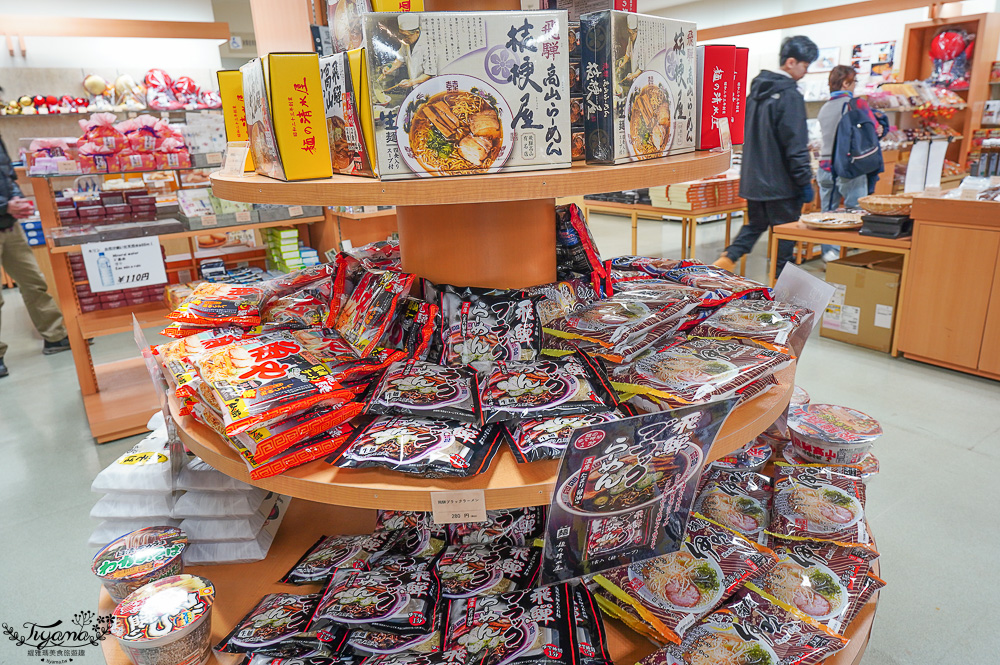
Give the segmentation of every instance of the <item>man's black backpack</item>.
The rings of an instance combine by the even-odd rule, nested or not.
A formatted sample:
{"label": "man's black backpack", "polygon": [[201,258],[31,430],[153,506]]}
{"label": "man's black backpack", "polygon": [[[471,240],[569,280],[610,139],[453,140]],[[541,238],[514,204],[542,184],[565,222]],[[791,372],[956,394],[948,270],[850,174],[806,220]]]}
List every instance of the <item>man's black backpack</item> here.
{"label": "man's black backpack", "polygon": [[885,169],[876,126],[871,114],[866,108],[859,108],[857,100],[852,99],[845,103],[837,129],[831,159],[831,169],[835,177],[850,179],[865,175],[880,173]]}

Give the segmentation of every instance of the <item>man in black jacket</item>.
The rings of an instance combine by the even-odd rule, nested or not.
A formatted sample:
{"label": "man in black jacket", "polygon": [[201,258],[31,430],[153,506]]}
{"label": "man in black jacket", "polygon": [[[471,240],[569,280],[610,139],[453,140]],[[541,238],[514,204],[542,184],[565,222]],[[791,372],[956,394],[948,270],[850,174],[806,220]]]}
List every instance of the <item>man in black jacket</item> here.
{"label": "man in black jacket", "polygon": [[[44,340],[43,354],[51,354],[70,349],[69,342],[61,313],[53,298],[47,292],[47,285],[20,225],[16,220],[29,216],[33,208],[32,202],[22,197],[22,193],[16,182],[16,176],[5,146],[0,139],[0,264],[18,285],[26,308],[32,321]],[[7,376],[9,372],[4,362],[7,345],[0,340],[0,377]],[[0,291],[0,309],[3,305],[3,297]]]}
{"label": "man in black jacket", "polygon": [[[752,82],[746,106],[746,123],[739,194],[747,200],[748,222],[714,265],[733,271],[736,261],[750,252],[760,235],[770,226],[799,220],[802,206],[814,198],[804,100],[795,83],[804,76],[808,67],[818,56],[818,47],[806,36],[794,36],[783,41],[780,52],[780,69],[776,72],[764,70]],[[794,241],[781,240],[778,248],[777,275],[793,256]]]}

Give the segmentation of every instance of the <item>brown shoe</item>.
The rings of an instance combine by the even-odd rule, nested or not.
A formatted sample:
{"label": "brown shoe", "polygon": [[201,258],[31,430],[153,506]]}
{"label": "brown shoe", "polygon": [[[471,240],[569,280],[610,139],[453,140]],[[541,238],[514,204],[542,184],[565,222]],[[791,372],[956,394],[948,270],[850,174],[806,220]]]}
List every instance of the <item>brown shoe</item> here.
{"label": "brown shoe", "polygon": [[712,265],[722,268],[731,272],[735,269],[735,262],[728,257],[727,255],[723,254],[720,258],[715,261]]}

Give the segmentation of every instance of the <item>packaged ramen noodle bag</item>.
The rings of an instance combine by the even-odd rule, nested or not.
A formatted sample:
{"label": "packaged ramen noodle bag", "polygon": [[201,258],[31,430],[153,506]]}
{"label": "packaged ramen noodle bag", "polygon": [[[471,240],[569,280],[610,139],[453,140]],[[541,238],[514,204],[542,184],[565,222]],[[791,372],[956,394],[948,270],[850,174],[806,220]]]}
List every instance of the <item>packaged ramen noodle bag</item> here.
{"label": "packaged ramen noodle bag", "polygon": [[469,659],[466,652],[459,650],[453,651],[442,651],[430,653],[406,653],[377,655],[365,660],[368,665],[485,665],[488,661],[488,654],[484,653],[475,658]]}
{"label": "packaged ramen noodle bag", "polygon": [[379,509],[376,518],[375,531],[385,530],[389,531],[405,529],[421,528],[428,529],[432,532],[433,537],[442,541],[446,546],[450,542],[446,525],[439,525],[435,523],[431,512],[421,511],[409,511],[383,510]]}
{"label": "packaged ramen noodle bag", "polygon": [[358,356],[365,357],[370,355],[381,346],[381,342],[397,315],[400,302],[408,294],[414,279],[413,274],[391,271],[366,271],[340,310],[334,323],[332,314],[327,326],[335,328],[348,343]]}
{"label": "packaged ramen noodle bag", "polygon": [[[873,476],[878,474],[880,466],[878,458],[870,452],[855,464],[860,468],[861,478],[866,481]],[[803,465],[812,463],[811,461],[798,457],[797,452],[791,443],[780,443],[782,458],[788,463],[794,465]]]}
{"label": "packaged ramen noodle bag", "polygon": [[407,297],[400,307],[401,314],[396,318],[383,340],[383,345],[387,348],[403,351],[407,358],[426,361],[429,356],[433,340],[440,335],[440,311],[438,305]]}
{"label": "packaged ramen noodle bag", "polygon": [[477,372],[471,368],[449,367],[413,359],[394,363],[388,367],[366,400],[366,412],[375,414],[410,415],[427,418],[447,418],[475,423],[482,423],[482,413],[479,401],[479,390]]}
{"label": "packaged ramen noodle bag", "polygon": [[709,291],[718,291],[720,297],[716,300],[702,303],[706,306],[718,306],[735,299],[759,299],[768,300],[772,299],[771,289],[762,284],[738,275],[719,267],[708,265],[692,265],[686,264],[666,271],[665,278],[678,283],[703,289]]}
{"label": "packaged ramen noodle bag", "polygon": [[595,242],[581,210],[576,204],[556,206],[556,247],[557,269],[564,273],[579,273],[585,275],[595,274],[599,281],[606,277],[606,271]]}
{"label": "packaged ramen noodle bag", "polygon": [[[436,561],[435,557],[444,549],[443,542],[438,541],[432,545],[429,538],[427,538],[427,545],[422,547],[420,541],[426,538],[429,530],[420,528],[407,531],[407,538],[412,543],[404,549],[408,550],[412,548],[418,550],[417,554],[410,554],[398,552],[381,552],[372,558],[367,569],[385,573],[399,573],[431,569]],[[414,548],[413,543],[418,543]]]}
{"label": "packaged ramen noodle bag", "polygon": [[569,585],[564,583],[546,587],[506,593],[493,596],[454,599],[449,602],[445,634],[445,650],[457,649],[464,651],[469,659],[479,659],[484,653],[489,654],[488,665],[572,665],[575,661],[575,630]]}
{"label": "packaged ramen noodle bag", "polygon": [[[291,469],[325,457],[334,452],[353,434],[354,429],[349,423],[343,423],[295,443],[269,458],[261,461],[238,441],[228,437],[228,441],[240,455],[247,467],[251,479],[258,480],[275,476]],[[351,402],[344,409],[351,407],[352,413],[360,413],[362,405]]]}
{"label": "packaged ramen noodle bag", "polygon": [[356,665],[356,657],[346,654],[338,654],[332,649],[324,645],[315,649],[303,648],[302,652],[295,652],[278,657],[262,654],[253,654],[247,665],[288,665],[292,662],[296,665]]}
{"label": "packaged ramen noodle bag", "polygon": [[838,633],[842,633],[855,613],[884,582],[875,578],[878,582],[867,579],[871,569],[871,562],[878,554],[865,549],[843,547],[830,543],[819,543],[786,541],[775,543],[774,550],[779,562],[773,569],[756,577],[754,583],[763,590],[786,604],[795,608]]}
{"label": "packaged ramen noodle bag", "polygon": [[603,413],[560,416],[550,418],[523,420],[516,423],[508,423],[507,427],[512,449],[518,462],[524,463],[547,459],[557,459],[561,458],[575,430],[635,415],[632,409],[627,405],[622,405],[616,410]]}
{"label": "packaged ramen noodle bag", "polygon": [[442,364],[450,366],[472,366],[477,369],[484,369],[495,362],[530,361],[537,357],[541,348],[541,328],[534,298],[523,290],[486,290],[469,287],[461,288],[446,285],[439,288],[439,304],[442,317]]}
{"label": "packaged ramen noodle bag", "polygon": [[765,544],[767,540],[766,530],[768,526],[773,494],[771,479],[766,476],[752,472],[732,471],[711,468],[704,474],[693,509],[704,516],[761,544]]}
{"label": "packaged ramen noodle bag", "polygon": [[732,453],[721,458],[711,463],[711,468],[726,471],[742,471],[759,472],[771,458],[772,450],[766,441],[762,441],[758,438],[746,444]]}
{"label": "packaged ramen noodle bag", "polygon": [[847,546],[855,545],[873,550],[864,514],[866,492],[859,466],[790,465],[779,461],[775,466],[774,503],[768,534],[783,539],[825,541]]}
{"label": "packaged ramen noodle bag", "polygon": [[333,376],[344,386],[362,384],[373,379],[389,365],[405,357],[405,352],[392,349],[378,349],[364,358],[359,358],[349,344],[335,330],[323,329],[292,330],[290,334],[308,350],[312,352],[328,366]]}
{"label": "packaged ramen noodle bag", "polygon": [[748,584],[727,606],[707,616],[686,631],[680,645],[672,644],[640,661],[639,665],[677,665],[739,663],[795,663],[799,665],[816,665],[847,645],[847,639],[760,590],[752,584]]}
{"label": "packaged ramen noodle bag", "polygon": [[179,323],[209,327],[223,327],[227,325],[236,325],[246,327],[252,327],[261,325],[261,311],[269,296],[262,286],[235,285],[220,283],[205,282],[197,286],[192,294],[183,300],[175,310],[167,314],[167,318]]}
{"label": "packaged ramen noodle bag", "polygon": [[443,598],[467,598],[475,596],[481,597],[534,587],[541,563],[541,550],[535,547],[521,547],[485,543],[469,545],[454,545],[447,548],[435,564],[440,579]]}
{"label": "packaged ramen noodle bag", "polygon": [[434,570],[391,573],[375,570],[359,570],[342,568],[335,571],[323,592],[322,598],[309,624],[309,630],[324,632],[336,627],[376,630],[405,635],[425,634],[432,625],[440,600],[440,586]]}
{"label": "packaged ramen noodle bag", "polygon": [[250,490],[219,492],[188,491],[178,497],[171,511],[171,516],[176,519],[205,518],[227,519],[250,518],[256,514],[264,502],[274,495],[263,488],[254,488]]}
{"label": "packaged ramen noodle bag", "polygon": [[188,324],[173,322],[160,331],[160,334],[166,337],[170,337],[176,339],[180,339],[192,335],[204,332],[208,332],[216,329],[216,327],[208,324]]}
{"label": "packaged ramen noodle bag", "polygon": [[315,285],[323,281],[331,279],[335,271],[334,266],[324,263],[300,269],[260,283],[261,288],[267,295],[267,299],[270,300],[284,297],[307,287]]}
{"label": "packaged ramen noodle bag", "polygon": [[[290,642],[294,642],[298,651],[307,641],[302,636],[320,600],[320,594],[302,595],[279,593],[265,595],[236,625],[232,630],[215,649],[224,653],[242,653],[253,652],[259,654],[288,655]],[[319,646],[319,640],[312,636],[311,641],[313,650]]]}
{"label": "packaged ramen noodle bag", "polygon": [[452,420],[436,420],[406,416],[379,416],[360,429],[326,460],[331,464],[343,468],[381,467],[426,477],[471,476],[483,472],[489,465],[500,443],[502,428],[492,425],[480,426],[476,424]]}
{"label": "packaged ramen noodle bag", "polygon": [[337,535],[320,538],[303,556],[279,581],[292,584],[305,584],[324,583],[329,580],[335,570],[342,568],[357,568],[366,567],[369,560],[379,552],[392,549],[399,538],[398,533],[386,531],[367,535]]}
{"label": "packaged ramen noodle bag", "polygon": [[721,340],[733,340],[799,356],[811,332],[814,314],[811,310],[791,304],[764,300],[737,300],[726,303],[711,316],[701,322],[689,331],[689,336]]}
{"label": "packaged ramen noodle bag", "polygon": [[448,525],[450,542],[454,545],[467,544],[491,543],[497,545],[508,545],[521,546],[530,545],[537,538],[541,537],[544,530],[546,512],[544,506],[530,506],[521,508],[488,510],[486,522],[460,523]]}
{"label": "packaged ramen noodle bag", "polygon": [[337,427],[360,414],[363,409],[363,404],[350,402],[336,407],[324,405],[316,407],[269,425],[258,427],[233,436],[252,456],[254,464],[262,464],[295,446],[324,432]]}
{"label": "packaged ramen noodle bag", "polygon": [[263,311],[262,324],[265,330],[283,329],[288,330],[318,327],[325,324],[329,316],[329,304],[332,298],[333,284],[331,280],[325,280],[288,295],[270,300]]}
{"label": "packaged ramen noodle bag", "polygon": [[247,491],[256,489],[251,485],[229,476],[219,471],[198,457],[193,456],[188,458],[178,474],[175,487],[180,490],[212,492]]}
{"label": "packaged ramen noodle bag", "polygon": [[666,642],[654,626],[644,619],[638,612],[635,607],[616,597],[595,583],[591,583],[592,593],[597,604],[604,615],[617,619],[634,632],[644,637],[652,643],[662,647]]}
{"label": "packaged ramen noodle bag", "polygon": [[583,582],[571,586],[572,602],[577,650],[580,656],[580,665],[609,665],[613,662],[608,647],[601,614],[593,594]]}
{"label": "packaged ramen noodle bag", "polygon": [[613,298],[623,301],[643,301],[650,302],[694,299],[699,307],[705,307],[705,302],[711,302],[717,299],[718,294],[713,292],[661,279],[653,278],[644,275],[640,278],[623,280],[614,284]]}
{"label": "packaged ramen noodle bag", "polygon": [[748,580],[773,568],[777,559],[770,550],[698,514],[692,514],[680,550],[602,573],[594,577],[595,581],[614,596],[633,606],[644,620],[651,624],[666,641],[678,642],[688,628],[718,607]]}
{"label": "packaged ramen noodle bag", "polygon": [[[678,259],[632,256],[625,255],[613,258],[608,262],[613,271],[625,271],[635,273],[640,273],[645,277],[664,277],[669,270],[690,265],[702,265],[697,261],[690,259]],[[613,275],[614,281],[622,279]]]}
{"label": "packaged ramen noodle bag", "polygon": [[434,617],[433,629],[425,634],[405,635],[390,632],[359,629],[351,630],[347,640],[347,646],[358,656],[364,658],[371,656],[383,654],[406,654],[411,655],[441,652],[443,641],[443,611],[437,611]]}
{"label": "packaged ramen noodle bag", "polygon": [[152,352],[161,365],[165,377],[178,398],[192,397],[201,379],[192,359],[210,350],[243,338],[246,334],[242,328],[228,327],[209,330],[194,334],[154,347]]}
{"label": "packaged ramen noodle bag", "polygon": [[601,295],[588,278],[569,278],[553,283],[530,287],[526,290],[529,296],[536,299],[536,307],[540,323],[543,327],[551,321],[568,315],[599,299]]}
{"label": "packaged ramen noodle bag", "polygon": [[585,353],[579,352],[565,358],[525,362],[499,362],[484,373],[480,379],[482,409],[486,423],[567,415],[607,412],[617,407],[616,395],[602,367]]}

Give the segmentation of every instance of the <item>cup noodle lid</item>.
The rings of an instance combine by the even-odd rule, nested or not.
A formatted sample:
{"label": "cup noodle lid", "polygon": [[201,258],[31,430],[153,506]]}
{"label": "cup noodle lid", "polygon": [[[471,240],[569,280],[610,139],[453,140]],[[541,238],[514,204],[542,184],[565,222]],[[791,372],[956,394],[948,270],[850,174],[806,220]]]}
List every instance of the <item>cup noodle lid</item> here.
{"label": "cup noodle lid", "polygon": [[148,647],[178,639],[198,625],[210,612],[215,596],[215,589],[212,582],[199,576],[183,574],[161,579],[143,586],[124,599],[114,610],[110,632],[123,642],[142,647]]}
{"label": "cup noodle lid", "polygon": [[807,404],[789,412],[788,426],[796,434],[805,439],[840,445],[871,443],[882,435],[882,428],[875,419],[859,411],[847,407],[825,404]]}
{"label": "cup noodle lid", "polygon": [[810,403],[810,397],[807,391],[797,385],[794,385],[793,392],[790,401],[790,405],[805,405]]}
{"label": "cup noodle lid", "polygon": [[187,536],[179,528],[163,526],[155,526],[136,530],[113,541],[98,552],[93,561],[92,570],[97,577],[103,580],[121,581],[145,577],[175,561],[181,556],[188,542]]}

